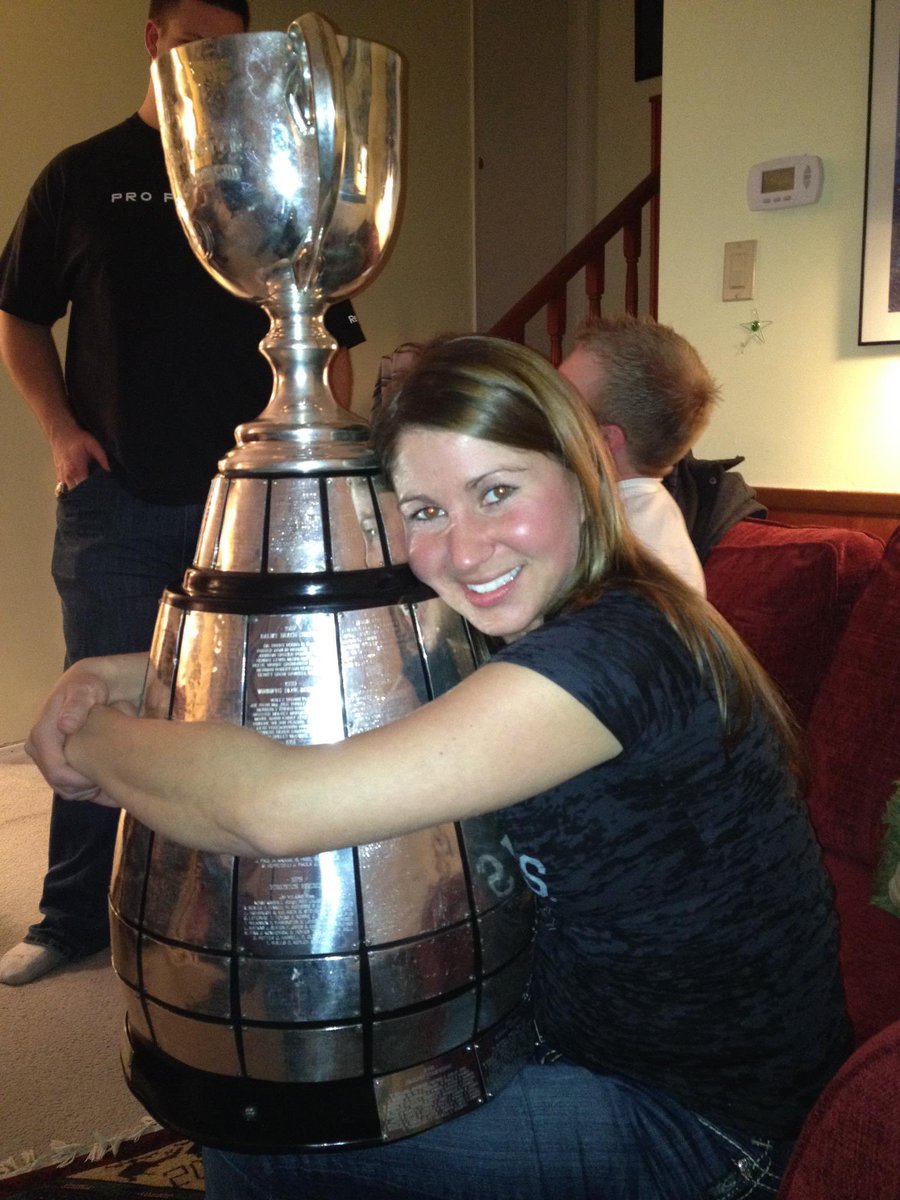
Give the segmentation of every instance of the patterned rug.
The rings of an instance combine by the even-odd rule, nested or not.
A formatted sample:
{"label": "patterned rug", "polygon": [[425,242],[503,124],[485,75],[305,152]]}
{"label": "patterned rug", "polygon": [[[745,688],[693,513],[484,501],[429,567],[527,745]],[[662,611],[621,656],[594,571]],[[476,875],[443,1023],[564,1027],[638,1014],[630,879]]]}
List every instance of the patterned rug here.
{"label": "patterned rug", "polygon": [[82,1156],[70,1164],[32,1171],[0,1179],[0,1198],[15,1196],[25,1200],[66,1200],[70,1197],[93,1197],[102,1200],[202,1200],[204,1193],[202,1163],[197,1145],[161,1129],[133,1141],[123,1142],[115,1154],[108,1154],[96,1162]]}

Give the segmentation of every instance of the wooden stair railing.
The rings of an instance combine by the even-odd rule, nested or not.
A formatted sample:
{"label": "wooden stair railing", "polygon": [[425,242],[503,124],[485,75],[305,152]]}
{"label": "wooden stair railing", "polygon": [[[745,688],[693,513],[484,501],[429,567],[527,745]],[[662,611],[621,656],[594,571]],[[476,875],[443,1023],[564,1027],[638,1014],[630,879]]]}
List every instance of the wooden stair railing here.
{"label": "wooden stair railing", "polygon": [[659,199],[661,128],[661,96],[651,96],[651,172],[538,282],[489,329],[492,335],[524,344],[526,324],[546,308],[546,329],[550,344],[550,361],[557,367],[563,358],[562,346],[567,324],[567,286],[581,271],[585,271],[585,290],[590,318],[600,316],[605,288],[606,245],[621,232],[623,236],[623,254],[625,261],[625,312],[637,314],[639,299],[638,272],[642,248],[642,225],[644,208],[649,205],[649,265],[648,310],[653,317],[657,317]]}

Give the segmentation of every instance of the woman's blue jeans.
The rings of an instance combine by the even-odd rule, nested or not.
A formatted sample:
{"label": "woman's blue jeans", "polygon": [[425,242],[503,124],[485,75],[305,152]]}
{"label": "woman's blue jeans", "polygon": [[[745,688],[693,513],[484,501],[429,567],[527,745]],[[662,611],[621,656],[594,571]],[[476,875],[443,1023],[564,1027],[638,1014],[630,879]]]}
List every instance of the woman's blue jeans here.
{"label": "woman's blue jeans", "polygon": [[564,1062],[528,1065],[499,1095],[481,1108],[409,1139],[370,1149],[268,1156],[204,1150],[207,1200],[335,1200],[341,1196],[364,1200],[715,1200],[760,1200],[774,1197],[791,1143],[773,1143],[726,1131],[702,1119],[661,1093],[614,1076],[603,1076]]}
{"label": "woman's blue jeans", "polygon": [[[67,666],[84,657],[149,650],[163,588],[178,585],[195,552],[204,505],[173,506],[149,503],[131,496],[109,473],[96,468],[84,482],[59,500],[52,570],[62,607]],[[54,796],[51,814],[48,863],[40,905],[43,920],[29,929],[25,941],[52,947],[74,960],[106,947],[109,940],[107,898],[119,811],[88,803],[73,803]]]}

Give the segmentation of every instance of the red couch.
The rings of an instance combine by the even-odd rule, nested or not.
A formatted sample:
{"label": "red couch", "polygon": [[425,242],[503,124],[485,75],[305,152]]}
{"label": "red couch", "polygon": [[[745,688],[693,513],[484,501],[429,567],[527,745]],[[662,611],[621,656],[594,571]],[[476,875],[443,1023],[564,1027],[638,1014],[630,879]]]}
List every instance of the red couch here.
{"label": "red couch", "polygon": [[[881,853],[886,805],[900,774],[900,528],[885,547],[879,538],[854,530],[788,526],[747,519],[729,530],[705,563],[709,599],[737,629],[787,695],[806,731],[811,764],[808,808],[834,888],[839,921],[841,963],[848,1008],[858,1048],[811,1113],[779,1195],[792,1200],[849,1197],[858,1200],[900,1196],[900,1125],[897,1120],[900,1085],[900,919],[870,903],[874,872]],[[854,1156],[863,1153],[859,1132],[865,1128],[867,1156],[879,1145],[885,1164],[885,1192],[870,1183],[861,1189]],[[864,1085],[872,1070],[884,1081],[892,1073],[894,1103],[886,1102],[885,1083]],[[874,1179],[878,1164],[866,1170]]]}

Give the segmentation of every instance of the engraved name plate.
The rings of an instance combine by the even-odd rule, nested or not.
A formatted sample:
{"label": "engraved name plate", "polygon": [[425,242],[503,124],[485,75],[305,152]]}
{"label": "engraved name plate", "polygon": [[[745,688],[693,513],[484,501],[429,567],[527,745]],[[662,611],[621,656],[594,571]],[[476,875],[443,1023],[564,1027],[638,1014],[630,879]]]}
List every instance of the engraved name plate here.
{"label": "engraved name plate", "polygon": [[239,944],[242,952],[266,956],[295,956],[301,954],[331,954],[358,949],[359,937],[355,880],[352,849],[345,849],[307,857],[239,860],[238,877],[239,912],[238,916]]}
{"label": "engraved name plate", "polygon": [[246,710],[246,724],[261,733],[287,744],[334,743],[344,736],[343,699],[333,616],[327,613],[261,615],[250,618],[248,637],[248,668]]}
{"label": "engraved name plate", "polygon": [[483,1097],[474,1057],[463,1047],[441,1059],[440,1063],[417,1066],[375,1080],[376,1098],[384,1138],[394,1138],[418,1132],[476,1105]]}
{"label": "engraved name plate", "polygon": [[319,484],[316,478],[285,478],[273,480],[271,485],[268,554],[268,571],[280,573],[311,573],[324,571],[326,567],[324,536],[319,499]]}

